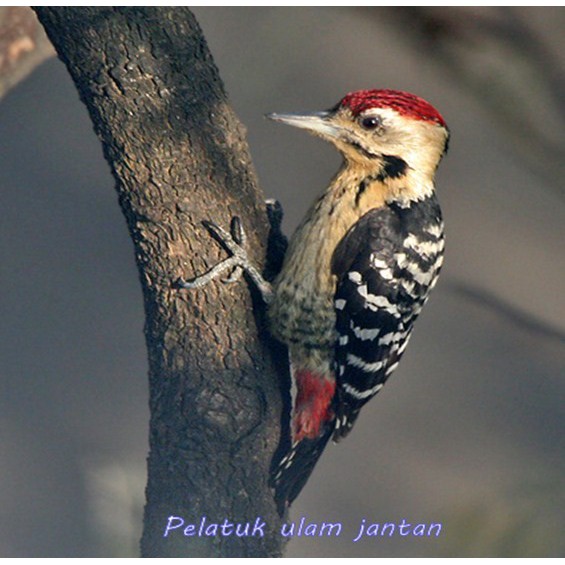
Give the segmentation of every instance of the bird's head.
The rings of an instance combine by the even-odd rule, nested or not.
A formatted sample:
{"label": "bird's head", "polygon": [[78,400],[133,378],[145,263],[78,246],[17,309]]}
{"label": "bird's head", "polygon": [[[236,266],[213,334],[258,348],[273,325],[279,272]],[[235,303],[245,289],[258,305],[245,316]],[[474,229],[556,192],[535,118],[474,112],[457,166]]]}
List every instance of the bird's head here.
{"label": "bird's head", "polygon": [[447,148],[449,132],[444,119],[434,107],[422,98],[405,92],[381,89],[356,91],[348,94],[333,108],[323,112],[292,114],[268,114],[270,119],[304,129],[334,144],[343,155],[348,167],[383,181],[403,178],[420,186],[432,184],[436,169]]}

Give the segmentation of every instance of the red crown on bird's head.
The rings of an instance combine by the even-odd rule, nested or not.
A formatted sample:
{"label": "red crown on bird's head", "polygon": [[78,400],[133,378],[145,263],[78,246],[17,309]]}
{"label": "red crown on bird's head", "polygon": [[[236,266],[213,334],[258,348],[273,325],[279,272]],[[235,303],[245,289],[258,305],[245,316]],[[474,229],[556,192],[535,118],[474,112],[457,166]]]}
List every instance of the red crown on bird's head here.
{"label": "red crown on bird's head", "polygon": [[339,105],[350,109],[354,116],[356,116],[365,111],[374,108],[390,108],[404,116],[425,121],[434,122],[446,128],[446,124],[440,113],[429,103],[425,100],[415,95],[406,92],[387,89],[377,89],[373,90],[362,90],[349,93],[342,99]]}

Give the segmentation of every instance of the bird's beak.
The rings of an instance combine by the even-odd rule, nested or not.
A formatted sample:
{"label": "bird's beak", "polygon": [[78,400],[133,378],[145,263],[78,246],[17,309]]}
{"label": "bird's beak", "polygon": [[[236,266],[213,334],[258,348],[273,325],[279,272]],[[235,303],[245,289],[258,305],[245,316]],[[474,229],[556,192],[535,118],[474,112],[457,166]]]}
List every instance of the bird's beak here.
{"label": "bird's beak", "polygon": [[334,124],[331,123],[330,119],[331,113],[327,111],[323,112],[317,112],[297,114],[284,114],[272,113],[266,115],[266,118],[292,126],[308,130],[323,137],[336,138],[340,132],[340,128]]}

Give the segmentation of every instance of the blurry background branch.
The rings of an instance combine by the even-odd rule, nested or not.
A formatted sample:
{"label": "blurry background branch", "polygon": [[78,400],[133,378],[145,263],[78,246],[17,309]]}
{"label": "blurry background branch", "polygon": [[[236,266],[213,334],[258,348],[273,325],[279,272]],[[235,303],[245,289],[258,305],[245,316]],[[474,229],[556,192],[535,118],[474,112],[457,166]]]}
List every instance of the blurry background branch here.
{"label": "blurry background branch", "polygon": [[545,321],[530,314],[485,289],[459,281],[450,281],[447,286],[451,290],[464,299],[489,310],[515,327],[523,329],[534,334],[541,339],[551,340],[560,343],[565,344],[565,333],[561,330],[551,325]]}
{"label": "blurry background branch", "polygon": [[25,78],[40,64],[48,58],[54,56],[55,52],[36,16],[30,7],[0,7],[0,99],[13,87]]}
{"label": "blurry background branch", "polygon": [[[444,66],[461,87],[477,99],[493,120],[499,124],[511,140],[510,148],[541,178],[564,196],[563,179],[565,175],[565,98],[565,73],[555,50],[560,48],[537,34],[522,13],[510,8],[455,8],[412,7],[391,9],[386,12],[390,18],[400,24],[399,29],[410,31],[401,36],[418,48],[428,50],[430,57],[436,64]],[[383,13],[380,9],[371,13],[380,18]]]}

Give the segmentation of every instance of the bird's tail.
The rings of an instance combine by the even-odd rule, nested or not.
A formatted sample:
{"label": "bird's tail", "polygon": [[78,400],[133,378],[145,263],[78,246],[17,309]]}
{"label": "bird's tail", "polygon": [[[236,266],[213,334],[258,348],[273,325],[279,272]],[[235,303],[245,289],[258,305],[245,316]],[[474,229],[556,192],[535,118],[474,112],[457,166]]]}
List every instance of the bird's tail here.
{"label": "bird's tail", "polygon": [[335,427],[332,439],[334,443],[337,443],[347,436],[350,432],[354,425],[360,412],[360,408],[352,409],[346,405],[338,404],[338,407],[336,411],[336,420]]}
{"label": "bird's tail", "polygon": [[275,497],[279,512],[282,516],[304,487],[335,428],[335,381],[332,374],[296,369],[291,362],[292,381],[294,388],[288,412],[289,416],[284,427],[286,429],[271,469],[271,485],[275,490]]}
{"label": "bird's tail", "polygon": [[281,455],[273,460],[270,483],[275,492],[275,499],[279,514],[283,516],[288,508],[298,496],[308,480],[326,445],[334,432],[335,418],[324,424],[319,436],[313,439],[305,438],[293,444],[289,448],[278,451]]}

